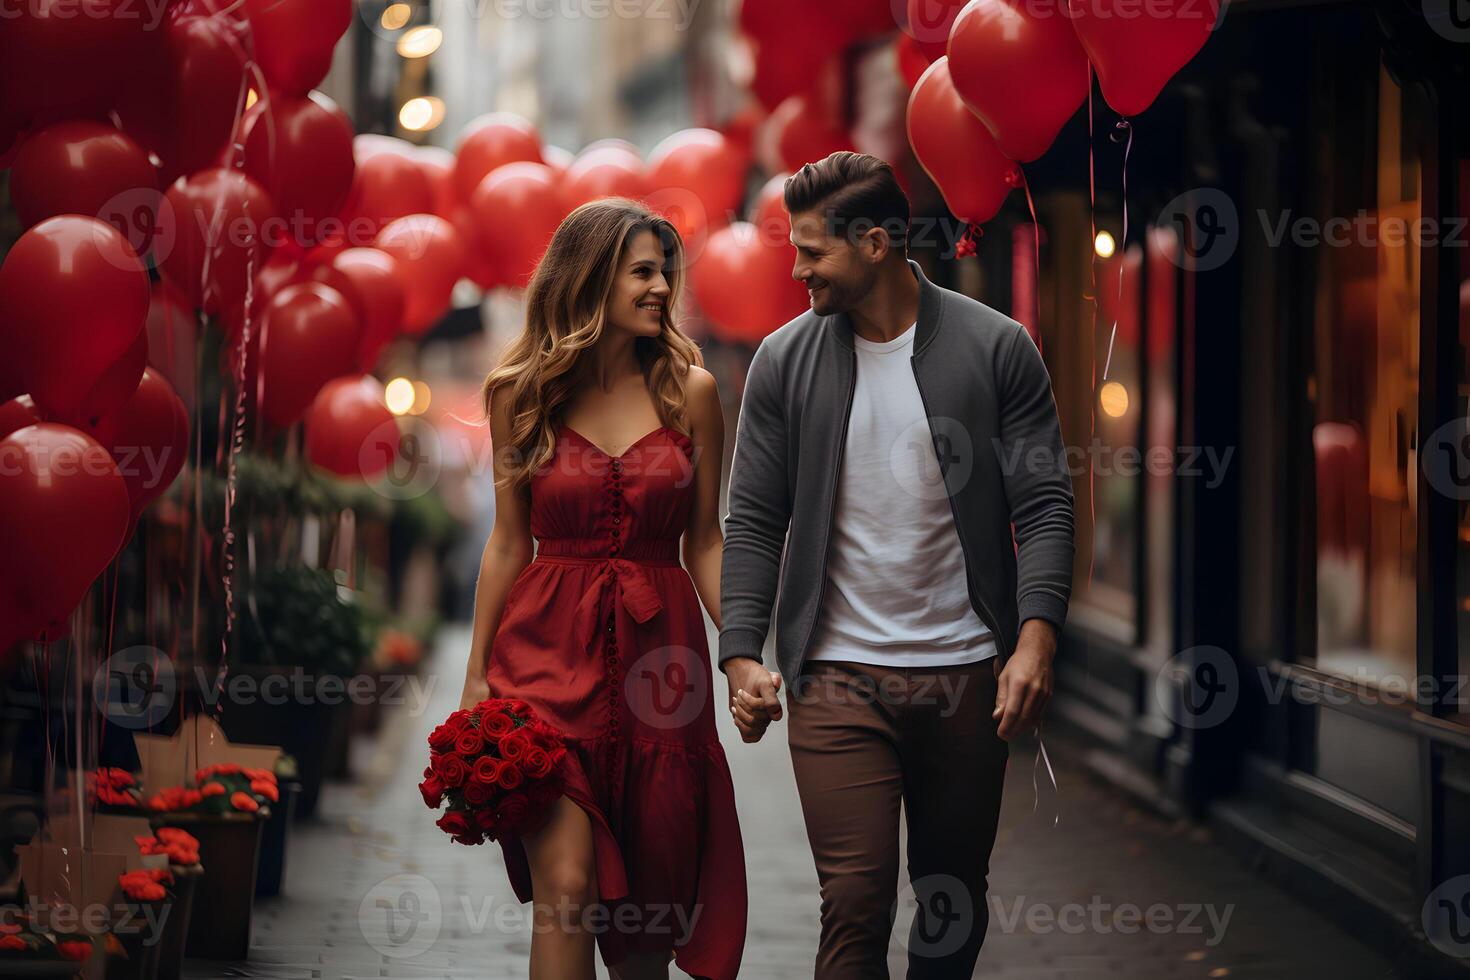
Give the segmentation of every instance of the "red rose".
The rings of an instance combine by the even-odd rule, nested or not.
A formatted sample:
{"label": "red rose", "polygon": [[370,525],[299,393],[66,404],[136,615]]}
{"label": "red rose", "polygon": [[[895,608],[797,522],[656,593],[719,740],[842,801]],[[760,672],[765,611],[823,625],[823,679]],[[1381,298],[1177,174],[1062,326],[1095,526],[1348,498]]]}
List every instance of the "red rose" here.
{"label": "red rose", "polygon": [[493,712],[487,712],[481,715],[481,729],[487,737],[504,735],[514,729],[514,722],[509,716],[498,710]]}
{"label": "red rose", "polygon": [[454,745],[459,730],[447,723],[437,725],[428,737],[428,743],[432,752],[441,753],[449,751]]}
{"label": "red rose", "polygon": [[473,832],[468,834],[454,836],[453,840],[458,843],[465,845],[479,845],[484,843],[484,838],[479,832]]}
{"label": "red rose", "polygon": [[469,778],[470,770],[469,766],[463,759],[454,755],[443,755],[435,758],[433,764],[435,771],[447,788],[458,788]]}
{"label": "red rose", "polygon": [[473,767],[473,779],[487,786],[494,786],[498,781],[498,775],[503,763],[491,756],[483,756],[477,759]]}
{"label": "red rose", "polygon": [[502,759],[511,760],[517,760],[523,758],[527,750],[532,747],[532,736],[523,729],[518,729],[501,737],[499,743],[499,754]]}
{"label": "red rose", "polygon": [[244,792],[235,792],[230,798],[230,803],[235,809],[246,812],[254,812],[260,809],[260,804],[251,796]]}
{"label": "red rose", "polygon": [[459,810],[451,810],[445,812],[435,824],[446,833],[457,836],[469,834],[473,828],[468,814]]}
{"label": "red rose", "polygon": [[537,779],[543,778],[551,772],[552,764],[550,755],[543,748],[534,745],[526,750],[522,763],[527,776]]}
{"label": "red rose", "polygon": [[498,773],[497,782],[500,787],[507,790],[514,790],[522,784],[524,775],[516,765],[502,765]]}
{"label": "red rose", "polygon": [[0,949],[19,951],[23,951],[29,948],[26,942],[18,936],[14,935],[5,935],[0,941]]}
{"label": "red rose", "polygon": [[465,803],[475,808],[481,807],[488,803],[493,798],[494,792],[493,786],[472,779],[463,786],[462,793]]}
{"label": "red rose", "polygon": [[419,785],[419,789],[427,806],[432,809],[437,809],[442,802],[446,787],[440,779],[430,770],[426,770],[426,778]]}
{"label": "red rose", "polygon": [[472,758],[478,755],[484,748],[485,740],[479,728],[467,727],[458,734],[454,744],[456,752],[465,757]]}
{"label": "red rose", "polygon": [[92,955],[93,949],[92,943],[88,941],[65,941],[57,943],[56,949],[64,959],[75,961],[85,961]]}

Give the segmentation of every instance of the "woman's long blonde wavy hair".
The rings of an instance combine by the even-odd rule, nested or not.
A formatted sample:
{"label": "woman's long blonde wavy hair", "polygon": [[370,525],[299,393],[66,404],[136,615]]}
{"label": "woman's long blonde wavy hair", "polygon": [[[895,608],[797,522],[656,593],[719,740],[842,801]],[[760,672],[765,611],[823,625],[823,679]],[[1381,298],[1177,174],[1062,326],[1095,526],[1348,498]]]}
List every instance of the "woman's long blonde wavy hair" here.
{"label": "woman's long blonde wavy hair", "polygon": [[683,284],[684,256],[681,238],[672,223],[631,199],[608,198],[581,205],[561,223],[531,277],[526,294],[526,320],[523,332],[508,346],[483,383],[482,396],[486,420],[492,415],[492,394],[502,385],[510,385],[510,447],[494,447],[507,476],[500,481],[520,490],[555,453],[556,431],[563,409],[581,381],[587,351],[596,345],[604,330],[608,298],[629,242],[644,230],[654,233],[663,247],[663,272],[670,286],[658,337],[637,337],[634,347],[662,423],[689,435],[685,383],[690,365],[704,366],[698,346],[673,321]]}

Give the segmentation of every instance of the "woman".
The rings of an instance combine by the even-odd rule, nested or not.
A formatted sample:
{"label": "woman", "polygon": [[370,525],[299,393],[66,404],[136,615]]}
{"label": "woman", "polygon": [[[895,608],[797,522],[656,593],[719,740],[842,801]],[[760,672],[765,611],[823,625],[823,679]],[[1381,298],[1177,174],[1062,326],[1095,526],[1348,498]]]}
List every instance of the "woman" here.
{"label": "woman", "polygon": [[480,568],[472,645],[462,707],[491,696],[521,698],[568,737],[566,788],[541,830],[501,841],[514,890],[521,901],[534,900],[531,980],[593,980],[593,943],[619,980],[666,977],[670,957],[687,974],[724,980],[736,976],[745,939],[746,893],[743,853],[728,767],[714,728],[712,672],[699,600],[718,626],[722,538],[717,515],[724,422],[716,386],[695,345],[673,322],[682,277],[683,247],[671,223],[629,200],[607,199],[580,206],[560,225],[529,283],[525,329],[486,380],[483,392],[494,444],[497,516]]}

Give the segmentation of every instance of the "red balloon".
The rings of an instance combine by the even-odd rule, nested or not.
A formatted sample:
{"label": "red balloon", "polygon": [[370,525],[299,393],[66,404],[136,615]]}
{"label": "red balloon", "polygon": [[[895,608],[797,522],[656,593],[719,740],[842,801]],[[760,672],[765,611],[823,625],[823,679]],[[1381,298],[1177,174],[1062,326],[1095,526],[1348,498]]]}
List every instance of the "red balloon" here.
{"label": "red balloon", "polygon": [[977,225],[987,221],[999,211],[1020,173],[1014,161],[1004,155],[986,126],[967,109],[953,86],[947,57],[938,59],[929,67],[911,93],[907,109],[907,133],[916,158],[940,190],[950,211],[960,219]]}
{"label": "red balloon", "polygon": [[458,205],[453,188],[453,176],[455,161],[454,153],[439,147],[425,146],[416,148],[413,158],[418,164],[429,184],[433,200],[432,213],[451,221]]}
{"label": "red balloon", "polygon": [[353,14],[353,0],[245,0],[257,61],[271,88],[284,95],[303,96],[321,83],[330,68],[335,45],[350,25]]}
{"label": "red balloon", "polygon": [[0,103],[8,115],[31,127],[41,127],[66,118],[100,118],[118,98],[121,89],[144,82],[140,67],[159,61],[163,48],[157,6],[141,5],[134,0],[28,0],[7,5],[0,20]]}
{"label": "red balloon", "polygon": [[[107,124],[83,121],[70,121],[53,125],[28,138],[18,152],[11,176],[12,201],[23,226],[29,227],[49,217],[67,213],[110,219],[114,211],[130,212],[137,207],[153,212],[141,224],[150,231],[155,221],[159,195],[156,171],[141,148],[128,135]],[[150,242],[133,238],[127,224],[120,227],[141,254]]]}
{"label": "red balloon", "polygon": [[912,90],[931,61],[920,48],[917,42],[907,34],[901,34],[895,43],[895,56],[900,76],[903,80],[906,88]]}
{"label": "red balloon", "polygon": [[950,72],[954,86],[966,104],[989,128],[1002,152],[1021,162],[1036,160],[1046,152],[1060,130],[1086,99],[1089,83],[1088,60],[1067,18],[1054,11],[1035,12],[1022,0],[971,0],[955,20],[949,43]]}
{"label": "red balloon", "polygon": [[720,134],[712,130],[696,128],[676,132],[658,144],[649,157],[649,179],[653,189],[648,202],[669,217],[687,243],[699,237],[706,229],[722,226],[738,208],[743,197],[749,159]]}
{"label": "red balloon", "polygon": [[42,410],[63,421],[76,418],[84,398],[135,341],[147,315],[149,299],[148,272],[118,230],[92,217],[66,215],[45,220],[23,234],[7,254],[0,276],[0,373],[33,397]]}
{"label": "red balloon", "polygon": [[398,262],[391,255],[374,248],[355,248],[345,250],[332,259],[331,264],[315,269],[312,276],[336,288],[353,306],[361,324],[363,334],[360,346],[358,363],[362,370],[369,371],[376,365],[382,350],[399,332],[402,326],[405,307],[405,295]]}
{"label": "red balloon", "polygon": [[540,137],[532,124],[522,117],[511,113],[496,112],[479,117],[468,123],[460,134],[456,150],[456,164],[453,180],[456,197],[462,203],[468,204],[484,177],[499,167],[512,162],[543,162]]}
{"label": "red balloon", "polygon": [[339,476],[369,480],[385,473],[398,451],[398,433],[395,418],[386,405],[383,385],[371,376],[337,378],[328,382],[314,399],[307,417],[305,450],[307,457],[313,464]]}
{"label": "red balloon", "polygon": [[820,161],[834,152],[853,149],[851,137],[835,118],[816,103],[815,98],[809,93],[791,96],[771,113],[768,125],[774,130],[776,145],[782,168],[794,172],[806,164]]}
{"label": "red balloon", "polygon": [[0,539],[6,542],[5,562],[0,563],[0,592],[7,592],[26,621],[27,631],[54,630],[66,619],[123,544],[129,527],[129,502],[127,486],[107,450],[85,433],[58,423],[43,423],[20,429],[0,441]]}
{"label": "red balloon", "polygon": [[175,290],[161,281],[154,284],[145,328],[148,346],[148,366],[160,373],[185,400],[185,410],[192,411],[191,399],[195,383],[198,327],[195,313]]}
{"label": "red balloon", "polygon": [[525,286],[565,214],[553,172],[546,165],[531,163],[512,163],[496,170],[484,179],[471,201],[476,233],[475,243],[486,261],[503,274],[508,284],[517,287]]}
{"label": "red balloon", "polygon": [[1219,0],[1207,0],[1199,5],[1146,5],[1125,10],[1116,0],[1090,0],[1076,6],[1068,18],[1087,56],[1097,70],[1099,86],[1108,105],[1123,116],[1135,116],[1149,107],[1169,80],[1199,52],[1215,28],[1219,11]]}
{"label": "red balloon", "polygon": [[563,182],[563,191],[568,206],[574,208],[590,201],[608,197],[622,197],[638,200],[648,196],[650,189],[642,159],[631,145],[618,141],[606,141],[589,146],[568,166]]}
{"label": "red balloon", "polygon": [[222,17],[202,15],[185,7],[162,28],[166,42],[164,56],[149,74],[151,84],[135,87],[121,96],[113,108],[122,128],[161,160],[165,185],[180,176],[211,166],[229,141],[246,94],[246,65],[248,58],[243,24],[232,24]]}
{"label": "red balloon", "polygon": [[[907,20],[904,33],[928,64],[946,55],[951,30],[956,18],[969,0],[907,0]],[[900,51],[904,40],[900,39]]]}
{"label": "red balloon", "polygon": [[260,347],[260,358],[264,417],[275,426],[286,427],[298,420],[326,381],[355,370],[363,330],[347,300],[338,291],[316,281],[288,285],[271,300],[265,315]]}
{"label": "red balloon", "polygon": [[323,224],[324,220],[338,216],[352,188],[355,169],[352,123],[334,101],[314,91],[306,98],[272,98],[261,104],[268,106],[252,127],[244,147],[244,170],[268,191],[278,215],[285,218],[288,237],[301,248],[314,247],[332,228]]}
{"label": "red balloon", "polygon": [[109,424],[115,410],[126,403],[136,390],[147,364],[148,338],[145,326],[141,324],[137,335],[128,349],[103,375],[83,400],[77,418],[79,426],[96,436],[99,430]]}
{"label": "red balloon", "polygon": [[721,336],[732,341],[755,342],[808,308],[809,301],[806,289],[791,277],[794,255],[789,245],[782,247],[763,242],[754,226],[745,222],[735,222],[711,233],[704,252],[692,270],[693,291],[706,318]]}
{"label": "red balloon", "polygon": [[167,191],[160,215],[158,252],[163,253],[165,243],[173,243],[166,253],[158,256],[160,273],[196,307],[212,314],[231,309],[243,300],[252,271],[261,267],[283,235],[271,232],[276,212],[271,198],[261,185],[243,173],[213,168],[179,180]]}
{"label": "red balloon", "polygon": [[106,437],[100,441],[110,452],[126,484],[130,502],[130,516],[134,522],[146,507],[166,491],[178,475],[187,459],[189,443],[189,423],[185,407],[174,389],[158,371],[146,369],[132,395],[107,421]]}
{"label": "red balloon", "polygon": [[762,242],[781,247],[790,247],[790,235],[791,231],[790,216],[784,203],[784,186],[789,174],[782,173],[770,178],[757,195],[752,221]]}
{"label": "red balloon", "polygon": [[45,421],[44,417],[28,395],[21,395],[0,404],[0,440],[18,430]]}
{"label": "red balloon", "polygon": [[348,213],[346,243],[348,247],[363,247],[369,244],[385,226],[395,220],[413,214],[433,213],[436,202],[433,186],[418,157],[400,153],[379,151],[359,161],[357,179]]}
{"label": "red balloon", "polygon": [[424,333],[447,312],[454,286],[460,276],[464,264],[462,243],[453,225],[434,215],[420,214],[398,219],[383,229],[373,245],[398,260],[405,296],[404,331],[413,334]]}

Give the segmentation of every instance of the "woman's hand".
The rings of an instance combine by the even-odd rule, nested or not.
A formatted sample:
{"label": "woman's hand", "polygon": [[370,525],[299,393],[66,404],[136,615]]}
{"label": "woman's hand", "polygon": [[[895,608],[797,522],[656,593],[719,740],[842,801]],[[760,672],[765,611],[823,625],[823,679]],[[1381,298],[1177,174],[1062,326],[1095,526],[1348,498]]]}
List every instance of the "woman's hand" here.
{"label": "woman's hand", "polygon": [[482,672],[467,675],[459,708],[468,710],[472,709],[482,701],[490,697],[489,685]]}

